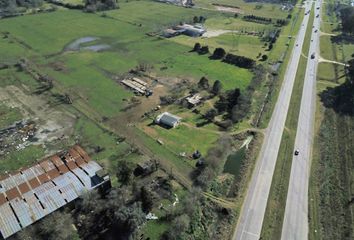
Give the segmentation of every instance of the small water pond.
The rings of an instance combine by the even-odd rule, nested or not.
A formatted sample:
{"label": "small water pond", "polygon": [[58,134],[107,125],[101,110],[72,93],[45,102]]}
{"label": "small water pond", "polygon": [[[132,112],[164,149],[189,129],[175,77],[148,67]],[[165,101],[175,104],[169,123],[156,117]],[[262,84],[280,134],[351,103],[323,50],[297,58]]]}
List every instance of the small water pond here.
{"label": "small water pond", "polygon": [[229,155],[224,166],[224,168],[223,172],[225,173],[229,173],[235,176],[235,178],[238,178],[239,176],[242,164],[245,158],[246,152],[246,148],[245,146],[234,152]]}

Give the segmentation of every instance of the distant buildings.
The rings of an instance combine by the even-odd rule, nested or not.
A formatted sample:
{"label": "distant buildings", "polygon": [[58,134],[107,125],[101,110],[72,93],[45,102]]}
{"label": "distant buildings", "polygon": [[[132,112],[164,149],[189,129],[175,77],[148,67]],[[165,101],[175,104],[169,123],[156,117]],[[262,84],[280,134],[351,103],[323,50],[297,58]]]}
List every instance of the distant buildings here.
{"label": "distant buildings", "polygon": [[157,0],[157,1],[171,4],[176,5],[187,7],[192,7],[194,5],[192,1],[193,0]]}
{"label": "distant buildings", "polygon": [[178,25],[174,27],[164,30],[163,34],[162,35],[167,38],[169,38],[177,36],[181,34],[183,34],[192,37],[199,37],[203,35],[206,31],[206,30],[202,25],[198,24],[194,25],[186,24],[181,24],[183,25]]}
{"label": "distant buildings", "polygon": [[163,112],[165,113],[160,114],[155,120],[156,123],[167,127],[172,128],[176,127],[180,123],[181,119],[180,117],[173,115],[167,112]]}
{"label": "distant buildings", "polygon": [[136,93],[140,95],[143,95],[148,96],[152,95],[152,91],[148,88],[148,84],[144,81],[138,78],[134,77],[130,79],[128,79],[122,80],[122,83],[126,86],[133,90]]}
{"label": "distant buildings", "polygon": [[104,190],[110,187],[110,178],[100,165],[90,159],[86,152],[79,146],[75,146],[68,151],[56,154],[41,161],[29,167],[10,174],[0,176],[0,237],[7,238],[17,232],[76,199],[81,195],[87,191],[98,188]]}

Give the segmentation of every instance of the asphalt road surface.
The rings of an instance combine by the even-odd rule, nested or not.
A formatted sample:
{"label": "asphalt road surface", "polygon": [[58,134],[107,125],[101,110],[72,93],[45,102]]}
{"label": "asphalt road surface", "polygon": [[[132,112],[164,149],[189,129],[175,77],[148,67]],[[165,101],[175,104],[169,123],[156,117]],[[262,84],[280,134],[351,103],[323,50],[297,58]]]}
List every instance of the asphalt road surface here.
{"label": "asphalt road surface", "polygon": [[296,136],[295,141],[295,149],[299,150],[299,155],[293,157],[285,212],[282,231],[282,240],[304,240],[308,239],[308,191],[309,177],[311,162],[314,127],[314,121],[316,108],[315,104],[316,94],[316,78],[319,55],[319,36],[321,17],[321,6],[322,0],[315,1],[315,15],[311,38],[303,89]]}
{"label": "asphalt road surface", "polygon": [[[282,86],[268,127],[266,132],[265,137],[247,193],[233,238],[235,240],[258,240],[260,237],[262,226],[273,175],[280,145],[287,115],[296,74],[301,54],[301,51],[303,44],[309,19],[309,14],[306,14],[303,19],[302,25],[296,38],[296,42],[289,61]],[[308,1],[305,4],[305,13],[310,12],[313,3]]]}

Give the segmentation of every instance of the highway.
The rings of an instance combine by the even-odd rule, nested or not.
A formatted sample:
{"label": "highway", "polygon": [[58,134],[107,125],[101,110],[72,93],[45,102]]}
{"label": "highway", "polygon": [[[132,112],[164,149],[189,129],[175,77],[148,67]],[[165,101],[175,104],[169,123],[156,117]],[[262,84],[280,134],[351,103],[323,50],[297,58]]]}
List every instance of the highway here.
{"label": "highway", "polygon": [[[315,104],[316,96],[316,78],[319,55],[320,51],[319,47],[320,35],[319,35],[321,19],[321,6],[322,0],[315,1],[315,17],[312,32],[305,76],[299,115],[294,149],[298,149],[299,155],[293,157],[287,197],[286,206],[282,230],[281,240],[303,240],[308,239],[308,194],[309,176],[311,164],[315,114],[316,108]],[[314,59],[310,56],[315,52]]]}
{"label": "highway", "polygon": [[[296,37],[294,47],[291,54],[284,78],[272,116],[265,134],[265,137],[261,149],[243,205],[233,237],[234,240],[259,240],[271,185],[279,149],[287,115],[296,74],[301,54],[303,43],[305,38],[306,30],[309,20],[309,14],[305,14],[299,31]],[[306,13],[310,11],[312,7],[312,1],[305,1],[305,11]]]}

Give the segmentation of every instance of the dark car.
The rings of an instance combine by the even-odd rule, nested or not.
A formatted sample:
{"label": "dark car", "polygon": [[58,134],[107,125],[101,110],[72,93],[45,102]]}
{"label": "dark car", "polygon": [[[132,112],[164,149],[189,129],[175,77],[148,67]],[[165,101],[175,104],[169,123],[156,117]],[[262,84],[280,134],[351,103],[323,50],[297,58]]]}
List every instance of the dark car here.
{"label": "dark car", "polygon": [[297,148],[294,152],[295,157],[296,156],[299,155],[299,150]]}
{"label": "dark car", "polygon": [[315,53],[312,53],[311,55],[311,59],[314,59],[315,57]]}

